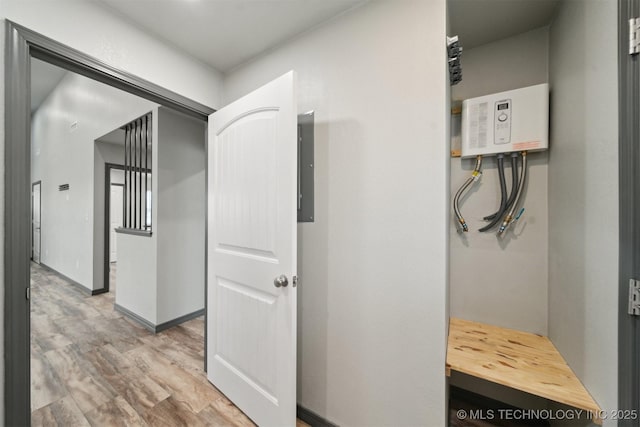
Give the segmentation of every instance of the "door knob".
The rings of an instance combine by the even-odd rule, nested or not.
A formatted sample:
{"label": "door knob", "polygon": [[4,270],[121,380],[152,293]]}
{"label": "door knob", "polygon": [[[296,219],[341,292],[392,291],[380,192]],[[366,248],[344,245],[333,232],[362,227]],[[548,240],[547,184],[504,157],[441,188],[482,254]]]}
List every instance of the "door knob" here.
{"label": "door knob", "polygon": [[289,286],[288,285],[288,280],[286,276],[284,275],[280,275],[274,279],[274,284],[276,288],[285,287]]}

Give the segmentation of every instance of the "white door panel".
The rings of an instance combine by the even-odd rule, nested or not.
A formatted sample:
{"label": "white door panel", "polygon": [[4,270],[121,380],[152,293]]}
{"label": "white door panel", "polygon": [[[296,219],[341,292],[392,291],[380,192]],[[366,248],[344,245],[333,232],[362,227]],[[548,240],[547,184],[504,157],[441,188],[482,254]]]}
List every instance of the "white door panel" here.
{"label": "white door panel", "polygon": [[[290,72],[213,114],[209,118],[208,173],[208,342],[207,355],[209,380],[224,393],[255,422],[262,426],[295,426],[296,398],[296,289],[292,284],[296,271],[296,249],[297,121],[294,84],[295,74]],[[273,279],[284,274],[290,283],[285,287],[276,287]]]}

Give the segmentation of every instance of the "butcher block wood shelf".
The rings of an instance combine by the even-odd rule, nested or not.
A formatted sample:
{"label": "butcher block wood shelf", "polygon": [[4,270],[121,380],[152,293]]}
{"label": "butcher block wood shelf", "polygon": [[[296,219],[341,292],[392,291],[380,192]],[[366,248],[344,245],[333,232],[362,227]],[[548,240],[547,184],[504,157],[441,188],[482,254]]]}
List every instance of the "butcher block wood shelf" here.
{"label": "butcher block wood shelf", "polygon": [[519,390],[557,402],[590,412],[595,423],[601,425],[600,408],[573,372],[557,349],[547,337],[515,330],[454,318],[450,318],[446,371],[447,376],[456,371]]}

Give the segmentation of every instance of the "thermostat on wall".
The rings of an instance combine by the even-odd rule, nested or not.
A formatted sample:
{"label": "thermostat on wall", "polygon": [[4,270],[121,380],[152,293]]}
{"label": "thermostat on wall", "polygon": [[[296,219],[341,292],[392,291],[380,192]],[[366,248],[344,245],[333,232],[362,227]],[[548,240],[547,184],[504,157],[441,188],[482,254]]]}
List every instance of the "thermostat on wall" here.
{"label": "thermostat on wall", "polygon": [[549,88],[547,83],[470,99],[463,101],[462,116],[462,157],[470,157],[480,155],[486,156],[517,151],[539,151],[548,149],[549,99]]}

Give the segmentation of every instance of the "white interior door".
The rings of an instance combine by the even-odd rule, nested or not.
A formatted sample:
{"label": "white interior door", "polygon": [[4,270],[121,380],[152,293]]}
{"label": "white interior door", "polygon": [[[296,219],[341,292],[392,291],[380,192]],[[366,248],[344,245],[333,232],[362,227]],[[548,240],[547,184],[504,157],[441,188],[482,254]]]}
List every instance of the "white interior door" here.
{"label": "white interior door", "polygon": [[40,182],[33,184],[32,189],[32,257],[33,261],[39,264],[40,263],[41,245],[41,183]]}
{"label": "white interior door", "polygon": [[296,275],[296,188],[297,166],[295,74],[292,71],[209,116],[208,147],[208,254],[207,356],[209,380],[255,422],[261,426],[294,426],[296,419],[296,316],[297,291],[294,279]]}
{"label": "white interior door", "polygon": [[115,230],[123,226],[123,186],[119,185],[111,185],[110,206],[110,241],[109,245],[110,251],[110,262],[117,262],[117,234]]}

